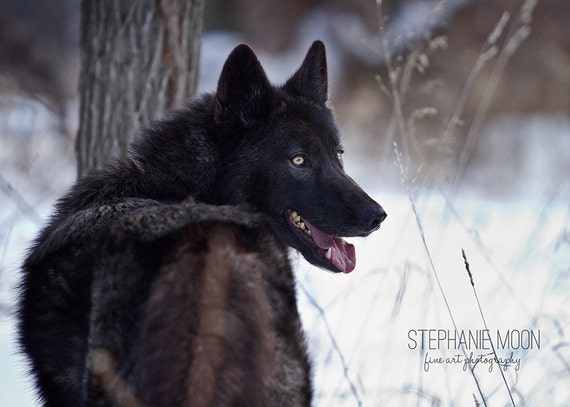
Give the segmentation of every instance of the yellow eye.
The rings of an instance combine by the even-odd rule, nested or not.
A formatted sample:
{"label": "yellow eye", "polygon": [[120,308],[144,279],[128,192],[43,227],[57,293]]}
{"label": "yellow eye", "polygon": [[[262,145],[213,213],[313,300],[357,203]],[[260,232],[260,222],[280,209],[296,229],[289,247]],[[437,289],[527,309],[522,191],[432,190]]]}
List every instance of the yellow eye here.
{"label": "yellow eye", "polygon": [[297,166],[301,166],[305,163],[305,159],[303,156],[299,155],[295,156],[290,160]]}
{"label": "yellow eye", "polygon": [[345,152],[342,150],[338,150],[337,153],[337,158],[340,163],[344,162],[343,161],[342,158],[342,154]]}

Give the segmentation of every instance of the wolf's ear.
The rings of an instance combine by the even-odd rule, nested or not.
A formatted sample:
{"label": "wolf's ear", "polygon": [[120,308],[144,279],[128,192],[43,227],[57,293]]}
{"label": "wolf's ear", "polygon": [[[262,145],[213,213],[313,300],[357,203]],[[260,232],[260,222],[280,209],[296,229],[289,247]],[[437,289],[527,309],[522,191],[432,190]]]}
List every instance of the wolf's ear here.
{"label": "wolf's ear", "polygon": [[273,89],[261,65],[254,52],[248,45],[240,44],[229,55],[223,67],[219,80],[215,98],[214,113],[216,122],[220,123],[227,120],[233,121],[238,119],[245,126],[268,113],[270,108]]}
{"label": "wolf's ear", "polygon": [[323,106],[328,101],[328,90],[327,67],[325,47],[322,41],[315,41],[311,46],[301,66],[295,74],[288,80],[284,86],[286,90],[295,94],[306,97]]}

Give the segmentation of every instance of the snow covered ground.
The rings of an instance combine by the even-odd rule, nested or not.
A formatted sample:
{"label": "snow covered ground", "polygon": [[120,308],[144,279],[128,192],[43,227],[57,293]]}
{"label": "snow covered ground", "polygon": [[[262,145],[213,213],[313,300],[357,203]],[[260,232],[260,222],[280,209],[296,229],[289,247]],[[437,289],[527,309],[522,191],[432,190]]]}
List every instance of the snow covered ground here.
{"label": "snow covered ground", "polygon": [[[496,347],[497,335],[513,337],[513,343],[497,350],[499,356],[520,359],[517,368],[508,367],[505,376],[517,405],[565,405],[570,398],[568,386],[570,348],[567,344],[570,315],[567,305],[570,291],[568,224],[568,203],[540,198],[501,202],[466,197],[457,199],[454,214],[446,221],[441,221],[446,209],[444,200],[438,197],[417,204],[422,208],[419,214],[428,250],[441,285],[440,290],[409,201],[402,195],[378,194],[378,198],[390,215],[381,231],[357,245],[359,263],[355,272],[347,276],[331,276],[305,266],[301,267],[301,284],[319,303],[340,352],[336,351],[322,315],[301,292],[300,299],[316,362],[316,387],[320,394],[319,405],[356,405],[359,398],[364,405],[459,405],[474,405],[473,394],[481,401],[472,375],[464,369],[465,356],[448,340],[434,341],[430,349],[421,350],[421,329],[436,330],[435,339],[454,330],[444,296],[459,330],[474,334],[485,329],[461,254],[465,250],[486,321]],[[481,364],[474,371],[489,405],[511,405],[498,369],[488,372],[489,364]],[[540,336],[540,348],[523,349],[527,344],[518,342],[519,334]],[[460,358],[441,364],[424,365],[426,358],[452,357],[459,354]],[[490,354],[489,343],[467,349],[467,354]]]}
{"label": "snow covered ground", "polygon": [[[387,173],[372,171],[382,167],[370,157],[353,157],[346,152],[347,169],[384,207],[389,215],[382,228],[367,239],[352,239],[357,247],[357,269],[349,275],[334,275],[312,267],[296,255],[292,256],[298,271],[300,306],[315,368],[316,405],[321,406],[468,406],[482,400],[474,375],[489,406],[511,404],[505,381],[517,406],[565,406],[570,398],[570,309],[570,214],[569,151],[570,123],[568,117],[504,118],[489,124],[476,151],[482,165],[470,168],[453,204],[447,204],[440,190],[429,191],[410,185],[415,211],[404,187],[385,187]],[[75,170],[70,143],[53,134],[54,123],[39,105],[15,99],[12,109],[1,110],[0,191],[0,372],[0,406],[33,406],[34,397],[24,373],[25,367],[14,346],[13,291],[24,250],[48,215],[54,200],[73,182]],[[465,355],[489,355],[489,341],[470,346],[464,354],[449,338],[454,331],[451,314],[459,331],[476,336],[485,328],[460,250],[465,250],[485,320],[500,358],[511,358],[502,378],[496,365],[485,359],[475,366],[473,376],[465,366]],[[519,150],[516,160],[506,160],[499,150],[509,151],[515,144]],[[522,133],[524,144],[508,138]],[[21,122],[33,123],[22,131]],[[421,332],[425,334],[424,350],[421,345]],[[19,137],[10,137],[17,127]],[[510,337],[511,343],[497,343]]]}

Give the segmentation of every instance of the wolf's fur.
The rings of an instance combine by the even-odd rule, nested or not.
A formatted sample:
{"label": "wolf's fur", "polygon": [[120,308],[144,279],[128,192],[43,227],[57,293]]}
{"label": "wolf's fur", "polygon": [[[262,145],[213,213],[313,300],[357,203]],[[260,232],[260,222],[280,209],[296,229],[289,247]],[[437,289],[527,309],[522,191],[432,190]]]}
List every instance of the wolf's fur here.
{"label": "wolf's fur", "polygon": [[[337,272],[350,272],[354,266],[354,249],[339,236],[364,236],[377,229],[386,215],[381,208],[343,172],[339,135],[327,99],[326,63],[323,43],[315,42],[295,75],[281,87],[272,86],[252,50],[244,45],[236,47],[224,65],[216,93],[204,95],[143,131],[128,157],[79,180],[58,203],[54,217],[38,237],[24,264],[19,309],[21,343],[30,360],[41,397],[46,406],[137,405],[308,405],[311,397],[310,372],[296,307],[293,280],[284,247],[295,247],[313,264]],[[310,238],[304,230],[303,222],[313,232]]]}

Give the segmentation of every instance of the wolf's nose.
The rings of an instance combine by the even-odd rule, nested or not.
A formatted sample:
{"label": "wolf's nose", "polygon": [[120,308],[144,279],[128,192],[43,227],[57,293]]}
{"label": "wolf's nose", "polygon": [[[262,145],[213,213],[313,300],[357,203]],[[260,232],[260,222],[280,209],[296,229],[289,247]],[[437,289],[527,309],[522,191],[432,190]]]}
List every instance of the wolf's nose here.
{"label": "wolf's nose", "polygon": [[373,231],[379,228],[381,223],[386,219],[387,215],[386,213],[380,205],[372,205],[369,206],[361,212],[361,217],[364,223],[369,229],[369,231]]}

